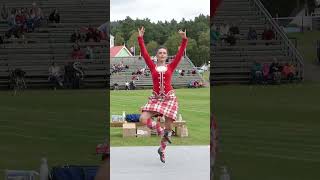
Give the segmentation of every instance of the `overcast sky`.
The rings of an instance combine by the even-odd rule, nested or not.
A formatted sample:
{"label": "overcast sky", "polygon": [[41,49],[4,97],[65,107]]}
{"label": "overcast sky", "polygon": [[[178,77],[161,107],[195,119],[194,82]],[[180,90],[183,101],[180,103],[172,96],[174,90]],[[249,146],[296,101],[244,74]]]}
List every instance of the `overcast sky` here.
{"label": "overcast sky", "polygon": [[110,17],[111,21],[122,20],[129,16],[133,19],[139,18],[140,19],[149,18],[153,22],[157,22],[158,20],[163,21],[167,20],[168,21],[174,19],[179,22],[183,17],[187,20],[193,19],[200,14],[209,15],[210,11],[210,0],[111,0],[111,10]]}

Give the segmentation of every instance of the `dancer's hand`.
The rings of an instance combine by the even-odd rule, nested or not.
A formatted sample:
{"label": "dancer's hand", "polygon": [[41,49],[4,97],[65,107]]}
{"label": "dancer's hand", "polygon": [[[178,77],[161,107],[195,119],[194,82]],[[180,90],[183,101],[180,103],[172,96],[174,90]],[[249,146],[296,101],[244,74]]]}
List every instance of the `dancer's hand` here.
{"label": "dancer's hand", "polygon": [[182,38],[187,38],[186,33],[186,28],[185,31],[182,31],[180,28],[179,33]]}
{"label": "dancer's hand", "polygon": [[139,36],[142,37],[143,37],[145,30],[143,26],[139,29],[138,27]]}

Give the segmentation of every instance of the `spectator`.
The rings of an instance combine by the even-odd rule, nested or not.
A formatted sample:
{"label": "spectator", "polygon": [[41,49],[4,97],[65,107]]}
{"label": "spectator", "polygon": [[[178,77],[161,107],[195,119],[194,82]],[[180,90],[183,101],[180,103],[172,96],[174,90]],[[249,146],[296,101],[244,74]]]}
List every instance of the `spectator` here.
{"label": "spectator", "polygon": [[113,88],[114,86],[114,90],[119,90],[119,86],[118,83],[114,83]]}
{"label": "spectator", "polygon": [[75,80],[74,82],[75,76],[75,72],[73,67],[73,63],[71,62],[70,62],[66,64],[64,69],[65,71],[65,80],[64,82],[66,87],[69,88],[74,88],[75,86]]}
{"label": "spectator", "polygon": [[79,45],[78,44],[74,44],[73,47],[72,57],[74,60],[77,59],[84,59],[84,56],[82,51],[81,50]]}
{"label": "spectator", "polygon": [[256,30],[252,27],[250,27],[249,30],[247,38],[249,40],[257,40],[257,34]]}
{"label": "spectator", "polygon": [[8,8],[7,8],[5,4],[3,4],[1,10],[1,16],[3,20],[7,20],[9,16]]}
{"label": "spectator", "polygon": [[290,81],[291,82],[293,81],[295,73],[295,69],[293,65],[288,63],[286,63],[282,70],[282,74],[285,79]]}
{"label": "spectator", "polygon": [[[265,27],[264,32],[262,34],[262,40],[271,40],[275,39],[275,35],[274,31],[270,28],[269,27]],[[266,45],[269,45],[269,43],[266,43]]]}
{"label": "spectator", "polygon": [[86,58],[87,59],[93,59],[93,51],[91,47],[89,46],[87,46],[86,51],[86,56],[85,54]]}
{"label": "spectator", "polygon": [[226,37],[229,33],[229,29],[230,29],[229,25],[228,25],[224,23],[224,25],[223,23],[221,27],[220,28],[220,32],[221,36]]}
{"label": "spectator", "polygon": [[44,18],[42,11],[43,10],[39,7],[37,5],[34,1],[32,4],[32,12],[33,14],[31,15],[35,17],[33,17],[34,21],[34,25],[37,27],[39,27],[41,23],[41,22]]}
{"label": "spectator", "polygon": [[270,71],[269,71],[271,75],[273,82],[273,83],[278,84],[280,84],[281,80],[281,72],[280,68],[281,68],[279,63],[278,62],[276,58],[274,58],[274,60],[272,64],[270,66]]}
{"label": "spectator", "polygon": [[217,41],[220,39],[220,34],[219,29],[215,26],[213,25],[211,33],[211,39],[213,40],[213,44],[211,45],[215,46]]}
{"label": "spectator", "polygon": [[56,23],[60,23],[60,16],[57,9],[54,9],[49,16],[49,22],[54,23],[52,22]]}
{"label": "spectator", "polygon": [[106,40],[107,38],[108,31],[107,33],[108,29],[108,25],[109,24],[106,23],[102,24],[102,25],[98,27],[99,33],[100,31],[100,36],[102,40]]}
{"label": "spectator", "polygon": [[134,80],[133,79],[130,83],[130,89],[135,90],[136,89],[136,85]]}
{"label": "spectator", "polygon": [[266,63],[264,64],[263,65],[262,71],[263,75],[263,79],[266,83],[268,81],[269,77],[270,68],[269,64]]}
{"label": "spectator", "polygon": [[262,81],[263,77],[263,72],[262,72],[263,70],[261,64],[257,62],[255,62],[252,67],[251,70],[251,75],[253,84],[254,83],[259,83],[259,85]]}
{"label": "spectator", "polygon": [[230,46],[234,46],[236,43],[236,38],[234,34],[230,33],[229,34],[227,37],[226,39],[225,37],[225,41],[228,43],[229,43]]}
{"label": "spectator", "polygon": [[16,11],[17,10],[13,9],[12,8],[11,13],[8,19],[8,20],[7,24],[8,22],[9,29],[14,28],[14,27],[16,24]]}
{"label": "spectator", "polygon": [[82,38],[80,33],[79,30],[75,29],[73,34],[71,36],[70,41],[73,43],[80,42]]}
{"label": "spectator", "polygon": [[234,24],[233,23],[229,30],[229,32],[233,35],[239,35],[240,33],[239,27]]}
{"label": "spectator", "polygon": [[192,69],[191,74],[194,75],[196,74],[196,69]]}
{"label": "spectator", "polygon": [[62,76],[60,71],[60,67],[55,63],[53,62],[49,68],[49,81],[54,85],[54,89],[56,89],[58,84],[61,87],[63,87],[62,80]]}
{"label": "spectator", "polygon": [[125,84],[125,90],[130,90],[130,86],[128,81],[126,81]]}

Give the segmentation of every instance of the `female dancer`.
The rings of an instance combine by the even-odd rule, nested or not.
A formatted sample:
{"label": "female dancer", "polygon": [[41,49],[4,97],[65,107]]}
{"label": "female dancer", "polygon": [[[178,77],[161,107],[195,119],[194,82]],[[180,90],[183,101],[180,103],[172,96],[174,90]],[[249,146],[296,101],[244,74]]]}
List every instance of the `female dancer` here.
{"label": "female dancer", "polygon": [[[144,27],[140,27],[142,28],[138,29],[139,35],[138,40],[142,56],[151,72],[153,83],[153,95],[149,99],[148,103],[142,107],[142,113],[140,117],[140,122],[144,123],[151,129],[156,129],[157,133],[161,136],[160,146],[158,150],[160,157],[161,162],[165,163],[165,150],[168,143],[171,143],[170,138],[172,130],[172,123],[177,119],[178,105],[177,99],[174,91],[171,84],[173,74],[176,68],[181,60],[187,45],[188,40],[186,36],[186,31],[179,30],[179,33],[182,38],[182,42],[178,51],[178,52],[173,60],[170,64],[165,64],[168,57],[168,53],[167,48],[163,47],[159,47],[156,53],[157,61],[155,65],[149,55],[144,44],[143,36],[145,31]],[[160,116],[164,116],[165,120],[165,130],[161,127],[159,122],[153,122],[151,118],[154,116]]]}

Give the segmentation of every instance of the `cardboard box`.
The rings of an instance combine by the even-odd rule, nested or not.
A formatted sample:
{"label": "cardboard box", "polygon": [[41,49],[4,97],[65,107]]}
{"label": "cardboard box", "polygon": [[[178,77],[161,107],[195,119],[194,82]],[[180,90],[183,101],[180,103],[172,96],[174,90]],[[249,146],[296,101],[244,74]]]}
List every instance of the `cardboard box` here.
{"label": "cardboard box", "polygon": [[176,129],[176,135],[179,137],[188,137],[188,129],[186,125],[181,125],[183,126],[178,126]]}
{"label": "cardboard box", "polygon": [[151,130],[146,126],[140,126],[138,127],[137,128],[137,137],[150,137],[151,135]]}
{"label": "cardboard box", "polygon": [[135,137],[136,135],[136,124],[134,123],[124,123],[123,126],[123,137]]}

